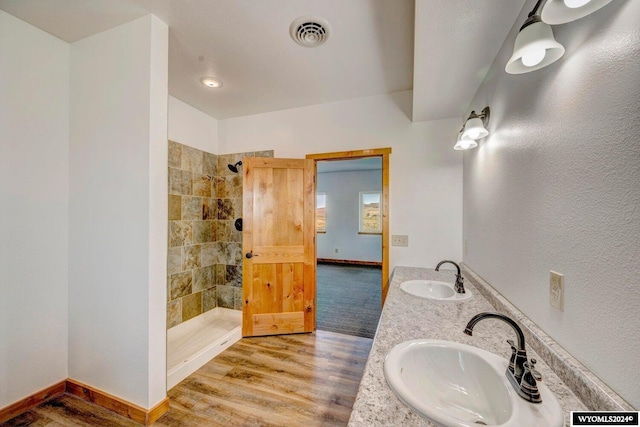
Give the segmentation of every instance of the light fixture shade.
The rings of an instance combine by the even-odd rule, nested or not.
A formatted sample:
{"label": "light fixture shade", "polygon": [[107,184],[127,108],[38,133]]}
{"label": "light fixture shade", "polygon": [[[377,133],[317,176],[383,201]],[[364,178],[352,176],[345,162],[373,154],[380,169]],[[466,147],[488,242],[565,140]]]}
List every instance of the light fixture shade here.
{"label": "light fixture shade", "polygon": [[[513,55],[506,64],[505,71],[510,74],[522,74],[542,68],[556,61],[562,57],[565,51],[564,47],[554,39],[552,28],[548,25],[538,19],[537,21],[525,26],[520,31],[515,41]],[[525,65],[528,61],[529,65]]]}
{"label": "light fixture shade", "polygon": [[476,147],[479,145],[478,144],[475,140],[467,138],[464,137],[462,132],[461,131],[458,135],[458,139],[454,147],[454,150],[458,150],[458,151],[471,149]]}
{"label": "light fixture shade", "polygon": [[464,131],[462,135],[462,139],[469,139],[473,140],[483,138],[488,136],[489,132],[484,126],[483,122],[480,118],[476,116],[468,119],[464,126]]}
{"label": "light fixture shade", "polygon": [[[564,0],[547,0],[541,12],[541,19],[546,23],[552,25],[557,25],[577,20],[594,12],[611,2],[611,0],[592,0],[588,1]],[[570,7],[573,5],[581,5],[577,7]]]}

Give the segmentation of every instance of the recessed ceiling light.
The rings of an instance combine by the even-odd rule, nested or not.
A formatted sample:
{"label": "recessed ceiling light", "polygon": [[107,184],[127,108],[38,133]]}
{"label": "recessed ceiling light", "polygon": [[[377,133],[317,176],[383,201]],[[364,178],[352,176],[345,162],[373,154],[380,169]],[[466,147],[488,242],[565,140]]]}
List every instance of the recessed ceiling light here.
{"label": "recessed ceiling light", "polygon": [[201,83],[210,88],[219,88],[223,86],[222,82],[220,80],[210,77],[204,77],[200,79]]}

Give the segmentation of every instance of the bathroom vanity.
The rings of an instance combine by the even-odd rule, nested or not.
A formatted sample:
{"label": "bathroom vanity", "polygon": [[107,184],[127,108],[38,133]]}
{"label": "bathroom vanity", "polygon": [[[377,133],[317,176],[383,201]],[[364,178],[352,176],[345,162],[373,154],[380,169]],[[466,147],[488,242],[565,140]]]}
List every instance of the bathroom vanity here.
{"label": "bathroom vanity", "polygon": [[[406,341],[425,338],[452,341],[477,347],[498,355],[507,360],[511,357],[511,349],[506,340],[515,340],[514,330],[503,322],[489,319],[477,325],[471,337],[462,332],[471,318],[481,312],[499,311],[510,316],[525,329],[528,356],[538,360],[536,367],[542,376],[544,384],[552,391],[562,407],[566,426],[570,425],[569,419],[570,411],[584,411],[590,408],[601,410],[631,410],[629,406],[576,362],[570,360],[558,361],[557,357],[570,356],[551,342],[547,336],[520,313],[482,279],[465,269],[465,288],[471,291],[474,297],[460,301],[441,301],[417,297],[400,289],[400,284],[409,280],[430,280],[454,283],[455,271],[402,267],[395,267],[385,305],[349,422],[349,426],[431,426],[435,425],[414,411],[397,397],[387,383],[383,371],[385,357],[395,346]],[[564,378],[579,378],[579,388],[588,395],[586,405],[572,390],[548,365],[547,361],[562,370]],[[567,366],[575,366],[576,372],[566,372]],[[604,395],[598,397],[596,389],[601,389]],[[558,353],[549,358],[548,353]],[[469,280],[471,275],[478,280]]]}

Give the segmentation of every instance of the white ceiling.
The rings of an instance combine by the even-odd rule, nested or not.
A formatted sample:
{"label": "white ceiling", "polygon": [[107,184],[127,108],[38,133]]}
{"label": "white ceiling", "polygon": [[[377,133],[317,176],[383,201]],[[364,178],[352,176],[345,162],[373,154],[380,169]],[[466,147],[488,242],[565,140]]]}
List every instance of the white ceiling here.
{"label": "white ceiling", "polygon": [[[169,25],[169,94],[216,118],[221,119],[414,89],[413,121],[422,121],[462,116],[526,0],[230,0],[0,0],[1,9],[68,42],[72,42],[127,22],[149,13],[154,14]],[[318,48],[308,48],[297,45],[289,36],[289,24],[301,15],[318,16],[327,20],[332,30],[329,40]],[[207,74],[223,81],[223,87],[215,90],[204,87],[198,80]]]}
{"label": "white ceiling", "polygon": [[[462,125],[463,116],[516,20],[526,0],[416,0],[414,75],[413,121],[419,121],[459,117]],[[478,111],[486,106],[474,106]]]}

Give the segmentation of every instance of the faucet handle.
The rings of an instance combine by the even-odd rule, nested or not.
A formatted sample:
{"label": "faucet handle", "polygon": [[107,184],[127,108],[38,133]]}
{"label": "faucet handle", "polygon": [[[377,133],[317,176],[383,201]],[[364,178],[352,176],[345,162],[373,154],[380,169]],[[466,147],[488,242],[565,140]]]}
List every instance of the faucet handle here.
{"label": "faucet handle", "polygon": [[530,402],[535,403],[540,403],[542,401],[539,389],[537,385],[537,380],[541,380],[541,376],[538,371],[534,369],[535,359],[531,359],[531,362],[527,361],[523,362],[524,372],[520,381],[520,387],[518,394]]}
{"label": "faucet handle", "polygon": [[456,279],[455,283],[454,288],[457,293],[466,293],[464,287],[464,279],[461,274],[456,274]]}
{"label": "faucet handle", "polygon": [[529,363],[525,363],[525,368],[529,370],[536,381],[542,381],[542,375],[535,369],[535,365],[537,362],[537,360],[532,358]]}
{"label": "faucet handle", "polygon": [[511,349],[511,357],[509,363],[508,368],[511,373],[515,373],[515,362],[517,353],[517,349],[513,340],[509,339],[505,341],[510,345]]}

